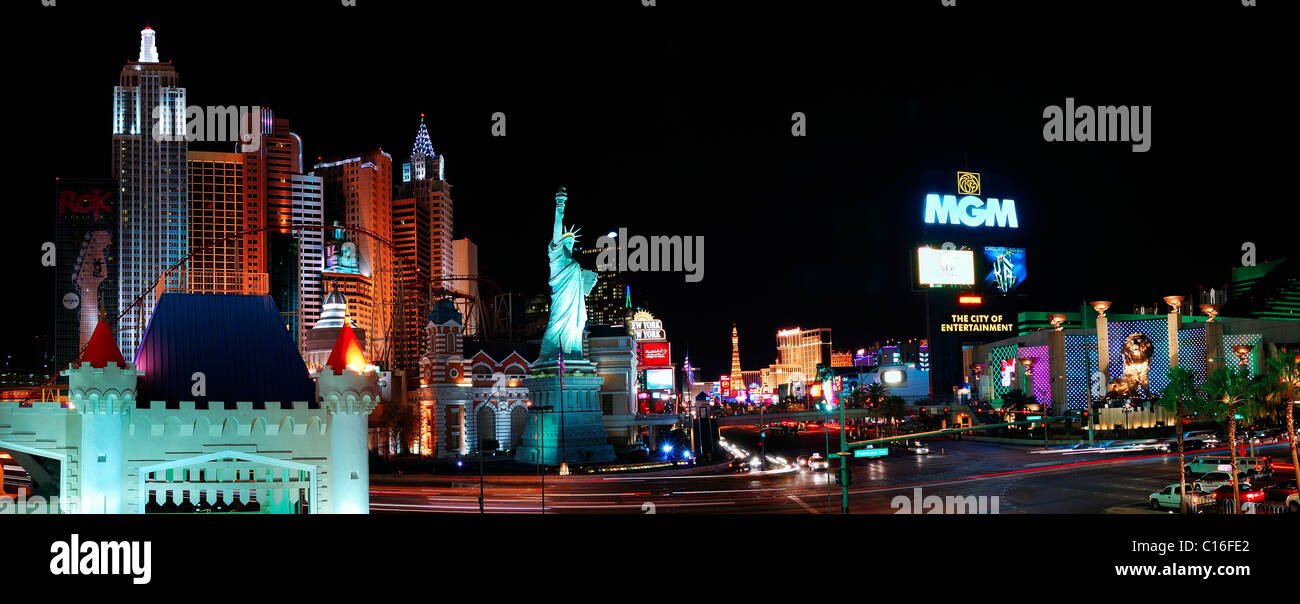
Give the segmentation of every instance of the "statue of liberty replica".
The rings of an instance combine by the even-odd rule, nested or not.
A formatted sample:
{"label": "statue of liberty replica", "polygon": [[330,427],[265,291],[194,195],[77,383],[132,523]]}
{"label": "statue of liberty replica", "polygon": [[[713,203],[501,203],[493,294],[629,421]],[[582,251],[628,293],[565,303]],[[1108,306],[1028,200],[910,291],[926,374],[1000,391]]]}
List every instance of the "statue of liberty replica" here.
{"label": "statue of liberty replica", "polygon": [[567,229],[563,225],[567,192],[562,186],[555,196],[554,222],[548,252],[551,300],[548,324],[541,343],[541,352],[523,383],[529,390],[532,403],[515,457],[521,463],[561,466],[561,474],[567,474],[569,464],[586,464],[613,461],[615,456],[603,426],[599,395],[604,378],[596,374],[596,366],[583,358],[583,341],[587,320],[586,297],[596,284],[596,273],[582,268],[574,255],[579,228]]}

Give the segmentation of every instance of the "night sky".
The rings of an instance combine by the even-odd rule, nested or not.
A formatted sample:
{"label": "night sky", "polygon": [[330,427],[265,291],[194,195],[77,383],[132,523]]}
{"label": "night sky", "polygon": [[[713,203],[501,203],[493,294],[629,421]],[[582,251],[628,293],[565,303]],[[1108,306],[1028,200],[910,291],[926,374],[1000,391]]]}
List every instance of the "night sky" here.
{"label": "night sky", "polygon": [[[114,3],[109,10],[64,0],[50,10],[30,2],[14,15],[32,37],[8,40],[10,158],[10,294],[3,299],[9,353],[53,328],[40,309],[52,304],[53,269],[39,267],[40,243],[53,239],[46,213],[55,177],[109,177],[111,94],[123,63],[138,54],[140,28],[153,26],[161,59],[174,61],[191,105],[266,105],[303,137],[306,161],[381,147],[393,156],[395,177],[407,159],[422,111],[453,186],[455,234],[479,244],[481,273],[524,297],[546,291],[546,250],[555,188],[569,187],[568,220],[582,226],[587,246],[606,230],[627,226],[633,234],[705,236],[704,281],[687,285],[680,274],[636,275],[634,295],[663,320],[678,363],[688,347],[703,380],[728,368],[731,322],[739,325],[744,369],[759,369],[775,359],[775,332],[783,326],[831,327],[837,350],[925,334],[923,302],[911,289],[909,256],[920,242],[926,172],[966,169],[1000,176],[1012,189],[985,194],[1015,198],[1029,255],[1028,307],[1039,310],[1076,310],[1082,299],[1114,299],[1118,308],[1225,283],[1245,241],[1257,243],[1260,261],[1287,256],[1295,243],[1294,146],[1296,134],[1289,24],[1267,5],[1243,10],[1236,1],[1144,12],[1129,8],[1051,14],[1044,9],[990,10],[985,2],[873,2],[866,12],[840,13],[783,2],[768,8],[742,2],[705,14],[693,2],[609,0],[597,3],[528,2],[508,11],[502,3],[379,3],[344,9],[338,2],[211,3],[188,15],[174,3]],[[1082,105],[1153,105],[1152,150],[1135,154],[1126,143],[1044,143],[1042,109],[1069,96]],[[791,112],[807,114],[808,137],[791,137]],[[507,114],[507,137],[492,138],[490,115]],[[229,145],[191,144],[192,149],[228,150]]]}

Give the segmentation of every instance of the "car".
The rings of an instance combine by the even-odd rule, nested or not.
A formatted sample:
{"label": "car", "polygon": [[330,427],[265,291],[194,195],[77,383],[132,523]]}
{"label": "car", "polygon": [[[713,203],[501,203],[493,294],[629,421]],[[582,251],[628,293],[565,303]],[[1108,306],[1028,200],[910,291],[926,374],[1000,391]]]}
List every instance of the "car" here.
{"label": "car", "polygon": [[1219,436],[1212,430],[1197,430],[1184,432],[1184,441],[1198,441],[1205,445],[1211,445],[1219,442]]}
{"label": "car", "polygon": [[924,443],[920,441],[910,441],[907,445],[907,450],[913,454],[924,455],[931,453],[929,447]]}
{"label": "car", "polygon": [[[1195,492],[1211,492],[1225,485],[1231,485],[1231,476],[1226,472],[1211,472],[1202,475],[1192,482],[1192,487]],[[1250,482],[1245,473],[1238,472],[1238,485],[1244,485]]]}
{"label": "car", "polygon": [[[1149,496],[1149,504],[1154,511],[1163,507],[1180,508],[1179,497],[1180,483],[1174,483]],[[1215,499],[1212,495],[1194,492],[1189,488],[1186,494],[1188,505],[1194,509]]]}
{"label": "car", "polygon": [[807,455],[797,456],[796,462],[797,466],[803,467],[807,467],[809,460],[809,456]]}
{"label": "car", "polygon": [[[1238,488],[1239,497],[1241,502],[1254,502],[1263,501],[1266,496],[1265,489],[1253,486],[1248,483],[1241,483]],[[1216,500],[1231,500],[1233,497],[1233,488],[1231,484],[1226,484],[1216,489],[1211,493]]]}
{"label": "car", "polygon": [[1294,479],[1275,483],[1264,487],[1264,491],[1269,499],[1284,500],[1289,495],[1293,495],[1298,492],[1297,485],[1297,480]]}
{"label": "car", "polygon": [[822,457],[820,453],[815,453],[808,459],[808,468],[815,471],[820,470],[827,470],[829,466],[828,460],[826,458]]}
{"label": "car", "polygon": [[[1232,458],[1228,456],[1205,456],[1195,458],[1187,464],[1187,470],[1194,473],[1201,473],[1217,471],[1226,472],[1231,468]],[[1237,470],[1244,473],[1252,479],[1257,476],[1271,476],[1272,472],[1271,461],[1270,457],[1246,457],[1238,456],[1237,461]]]}

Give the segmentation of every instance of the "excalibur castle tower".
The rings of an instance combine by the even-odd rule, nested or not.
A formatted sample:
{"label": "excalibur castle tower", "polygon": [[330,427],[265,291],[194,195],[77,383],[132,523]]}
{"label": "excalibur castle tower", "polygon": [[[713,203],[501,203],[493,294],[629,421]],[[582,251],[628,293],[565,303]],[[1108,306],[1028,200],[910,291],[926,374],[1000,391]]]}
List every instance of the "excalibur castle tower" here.
{"label": "excalibur castle tower", "polygon": [[[113,93],[113,176],[118,179],[120,211],[119,235],[116,247],[119,274],[118,309],[125,310],[138,297],[146,293],[140,307],[126,314],[118,326],[117,341],[127,361],[132,360],[155,305],[154,283],[167,268],[185,256],[188,247],[187,146],[185,138],[186,90],[179,86],[178,74],[172,64],[159,62],[154,30],[148,26],[142,32],[138,60],[126,62]],[[167,287],[184,285],[170,282]]]}

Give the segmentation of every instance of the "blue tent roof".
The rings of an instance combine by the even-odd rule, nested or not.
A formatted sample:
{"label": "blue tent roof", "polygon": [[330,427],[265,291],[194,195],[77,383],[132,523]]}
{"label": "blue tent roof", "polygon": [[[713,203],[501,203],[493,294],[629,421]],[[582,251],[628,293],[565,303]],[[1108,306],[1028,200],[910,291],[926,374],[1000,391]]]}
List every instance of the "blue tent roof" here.
{"label": "blue tent roof", "polygon": [[[267,402],[315,401],[315,385],[271,297],[223,294],[189,294],[167,292],[159,300],[133,361],[144,374],[138,381],[137,400],[142,402],[213,401],[232,403],[240,401]],[[206,396],[192,395],[195,372],[204,373]]]}

